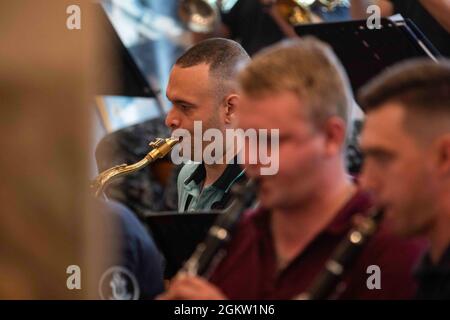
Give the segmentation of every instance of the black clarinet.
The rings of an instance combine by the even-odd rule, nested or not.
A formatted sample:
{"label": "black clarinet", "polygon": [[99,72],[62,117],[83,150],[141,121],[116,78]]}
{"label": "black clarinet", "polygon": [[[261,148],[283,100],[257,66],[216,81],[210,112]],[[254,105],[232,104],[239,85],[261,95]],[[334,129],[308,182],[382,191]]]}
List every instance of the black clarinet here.
{"label": "black clarinet", "polygon": [[254,197],[254,182],[250,180],[244,185],[233,185],[232,192],[235,198],[229,207],[222,213],[219,216],[209,230],[204,241],[197,246],[195,251],[185,263],[180,271],[186,273],[203,277],[208,278],[214,268],[221,260],[225,255],[225,245],[231,240],[233,232],[243,212],[252,204]]}
{"label": "black clarinet", "polygon": [[304,293],[294,299],[307,300],[321,300],[328,299],[335,290],[341,280],[344,273],[350,265],[352,265],[366,244],[377,230],[383,216],[383,209],[374,209],[366,216],[357,216],[354,227],[350,230],[345,239],[340,242],[331,257],[326,263],[324,269],[315,280],[310,288]]}

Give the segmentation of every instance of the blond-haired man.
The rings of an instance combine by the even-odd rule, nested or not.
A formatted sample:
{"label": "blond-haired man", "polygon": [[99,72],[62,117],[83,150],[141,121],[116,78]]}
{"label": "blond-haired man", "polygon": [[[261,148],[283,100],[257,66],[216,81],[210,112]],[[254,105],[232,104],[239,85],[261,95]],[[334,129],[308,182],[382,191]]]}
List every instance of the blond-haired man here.
{"label": "blond-haired man", "polygon": [[[279,129],[279,145],[279,172],[271,176],[260,176],[262,161],[255,164],[246,161],[245,168],[249,177],[256,180],[259,186],[258,197],[261,208],[246,213],[228,250],[228,254],[214,272],[209,282],[202,278],[186,276],[175,279],[167,292],[162,297],[168,299],[290,299],[308,289],[337,245],[345,236],[351,226],[351,221],[354,214],[366,211],[371,206],[368,195],[360,191],[345,171],[344,150],[349,112],[352,99],[347,77],[341,65],[329,47],[315,39],[290,40],[274,46],[256,55],[240,74],[242,101],[238,114],[239,126],[244,129]],[[367,246],[360,257],[344,273],[344,290],[332,292],[330,296],[342,298],[410,298],[414,291],[413,283],[408,271],[420,252],[420,244],[402,241],[392,236],[382,228]],[[367,268],[374,265],[381,269],[382,287],[378,289],[367,286]],[[258,151],[247,148],[245,154],[247,160],[250,154]]]}

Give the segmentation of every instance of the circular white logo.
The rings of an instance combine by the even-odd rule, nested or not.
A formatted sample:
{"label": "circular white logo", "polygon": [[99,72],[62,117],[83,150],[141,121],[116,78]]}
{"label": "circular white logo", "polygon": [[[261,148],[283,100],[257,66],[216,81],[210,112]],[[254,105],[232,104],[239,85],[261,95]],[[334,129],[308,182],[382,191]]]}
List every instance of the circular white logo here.
{"label": "circular white logo", "polygon": [[102,276],[99,283],[99,292],[101,299],[106,300],[137,300],[139,297],[139,286],[135,277],[129,270],[121,266],[113,266],[105,271]]}

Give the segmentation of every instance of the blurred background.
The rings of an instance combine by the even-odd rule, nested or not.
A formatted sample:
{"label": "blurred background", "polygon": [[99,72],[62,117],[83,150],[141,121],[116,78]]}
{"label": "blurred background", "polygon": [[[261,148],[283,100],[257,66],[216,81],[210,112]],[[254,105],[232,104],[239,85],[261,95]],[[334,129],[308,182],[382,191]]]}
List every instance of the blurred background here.
{"label": "blurred background", "polygon": [[[279,0],[269,7],[270,0],[132,0],[74,1],[17,0],[0,2],[0,171],[0,299],[70,299],[99,298],[98,281],[107,266],[113,265],[124,250],[137,250],[136,242],[125,248],[117,233],[126,234],[124,226],[132,225],[133,235],[142,231],[127,214],[142,222],[155,213],[177,209],[176,179],[179,168],[173,165],[167,157],[135,173],[111,183],[104,191],[105,195],[122,206],[112,208],[93,199],[89,183],[99,172],[123,163],[131,164],[140,161],[150,150],[148,143],[159,137],[168,137],[170,133],[164,124],[165,115],[171,106],[164,94],[170,71],[177,57],[193,44],[209,37],[219,36],[235,39],[251,54],[285,38],[312,35],[330,43],[343,62],[355,91],[370,78],[388,66],[405,58],[438,52],[436,45],[444,55],[449,34],[444,32],[441,40],[421,38],[426,50],[413,41],[411,27],[384,20],[379,34],[369,31],[364,20],[349,21],[353,18],[363,18],[352,12],[350,0]],[[364,113],[355,105],[353,117],[354,129],[347,153],[350,173],[357,173],[362,162],[356,141]],[[80,265],[83,277],[83,290],[67,290],[67,281],[69,265]],[[165,265],[147,234],[138,238],[148,246],[155,269],[150,270],[151,275],[158,276]],[[68,8],[72,5],[79,6],[81,15],[81,29],[67,29]],[[421,28],[422,19],[399,11]],[[111,219],[110,210],[119,212],[120,219]],[[149,283],[148,274],[137,280]]]}

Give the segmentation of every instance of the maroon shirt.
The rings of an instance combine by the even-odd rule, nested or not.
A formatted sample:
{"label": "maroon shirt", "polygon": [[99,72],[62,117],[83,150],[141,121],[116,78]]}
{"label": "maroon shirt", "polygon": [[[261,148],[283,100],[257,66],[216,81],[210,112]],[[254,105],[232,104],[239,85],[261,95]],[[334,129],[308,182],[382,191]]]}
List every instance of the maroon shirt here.
{"label": "maroon shirt", "polygon": [[[359,192],[344,206],[329,225],[279,274],[277,274],[277,262],[270,229],[270,212],[260,209],[249,211],[245,214],[228,249],[227,256],[218,266],[212,274],[211,282],[218,286],[229,299],[291,299],[295,296],[306,291],[323,268],[326,261],[332,254],[338,243],[344,239],[351,226],[351,219],[354,214],[364,212],[370,207],[370,200],[366,194]],[[413,267],[425,249],[425,242],[421,240],[402,240],[387,232],[385,223],[382,223],[378,231],[369,241],[359,257],[344,275],[346,289],[337,297],[341,299],[408,299],[414,296],[416,289],[412,274]],[[369,276],[366,272],[369,265],[378,265],[381,270],[381,290],[368,290],[366,283]]]}

